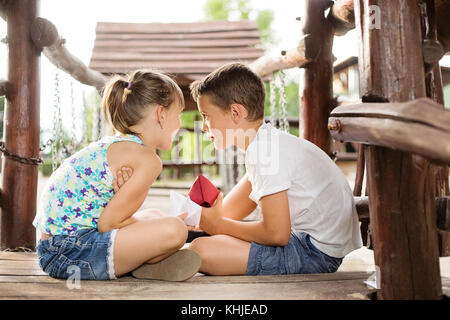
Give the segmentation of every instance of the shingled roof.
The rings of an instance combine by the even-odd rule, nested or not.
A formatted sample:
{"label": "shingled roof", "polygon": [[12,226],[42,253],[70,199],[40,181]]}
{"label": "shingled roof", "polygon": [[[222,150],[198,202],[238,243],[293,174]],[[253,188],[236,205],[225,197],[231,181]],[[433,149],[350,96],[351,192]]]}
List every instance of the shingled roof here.
{"label": "shingled roof", "polygon": [[245,63],[250,63],[263,55],[259,31],[256,23],[252,21],[215,21],[213,22],[185,23],[112,23],[98,22],[96,29],[96,38],[89,67],[105,74],[124,73],[140,68],[155,68],[172,74],[181,86],[187,85],[194,80],[202,78],[216,68],[229,62],[238,61]]}

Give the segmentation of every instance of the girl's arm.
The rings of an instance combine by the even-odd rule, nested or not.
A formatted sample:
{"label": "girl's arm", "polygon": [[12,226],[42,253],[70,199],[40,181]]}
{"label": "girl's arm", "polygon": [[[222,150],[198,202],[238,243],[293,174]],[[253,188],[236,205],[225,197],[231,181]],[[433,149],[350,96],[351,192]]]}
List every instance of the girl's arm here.
{"label": "girl's arm", "polygon": [[161,162],[156,155],[150,157],[147,155],[139,154],[132,156],[133,160],[129,166],[133,169],[133,175],[128,179],[128,183],[124,184],[116,193],[104,210],[98,220],[98,228],[99,232],[106,232],[115,229],[121,228],[137,221],[132,215],[140,208],[148,193],[148,190],[160,173],[162,168]]}
{"label": "girl's arm", "polygon": [[284,246],[289,242],[291,228],[287,190],[276,193],[263,197],[260,199],[260,205],[262,210],[263,220],[249,222],[237,221],[223,216],[222,211],[222,195],[219,196],[218,200],[212,208],[203,208],[199,228],[210,234],[226,234],[249,242],[253,241],[264,245],[277,246]]}

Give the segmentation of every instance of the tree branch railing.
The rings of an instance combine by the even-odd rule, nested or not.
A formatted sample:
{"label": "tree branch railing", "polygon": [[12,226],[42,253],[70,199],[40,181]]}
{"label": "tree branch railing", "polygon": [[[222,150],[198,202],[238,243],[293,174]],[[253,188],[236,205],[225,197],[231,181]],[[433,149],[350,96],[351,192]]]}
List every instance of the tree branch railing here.
{"label": "tree branch railing", "polygon": [[401,103],[367,103],[339,106],[332,111],[329,118],[328,127],[333,138],[339,141],[354,142],[381,146],[418,154],[438,164],[450,164],[450,111],[446,111],[442,106],[427,98],[421,98],[409,102]]}

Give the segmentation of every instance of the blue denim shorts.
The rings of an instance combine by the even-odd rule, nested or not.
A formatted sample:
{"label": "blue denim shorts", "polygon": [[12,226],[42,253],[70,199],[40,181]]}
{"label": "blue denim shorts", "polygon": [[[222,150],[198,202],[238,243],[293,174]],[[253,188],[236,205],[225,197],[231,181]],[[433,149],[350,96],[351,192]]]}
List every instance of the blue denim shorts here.
{"label": "blue denim shorts", "polygon": [[99,233],[97,229],[81,229],[69,235],[56,235],[44,240],[40,240],[37,247],[37,252],[40,266],[45,273],[54,278],[66,279],[70,277],[79,277],[80,280],[104,280],[115,279],[113,255],[114,241],[117,229],[103,233]]}
{"label": "blue denim shorts", "polygon": [[322,252],[313,245],[310,240],[310,236],[306,233],[302,232],[297,233],[291,232],[290,239],[286,246],[267,246],[252,242],[249,255],[246,275],[266,275],[289,274],[331,273],[336,272],[342,262],[342,258],[331,257]]}

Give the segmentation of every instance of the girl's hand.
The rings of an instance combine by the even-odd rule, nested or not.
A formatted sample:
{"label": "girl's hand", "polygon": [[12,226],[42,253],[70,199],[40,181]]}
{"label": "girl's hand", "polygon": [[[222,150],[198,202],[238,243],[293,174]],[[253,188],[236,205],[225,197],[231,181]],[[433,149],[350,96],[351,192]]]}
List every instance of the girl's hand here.
{"label": "girl's hand", "polygon": [[217,234],[219,226],[223,218],[223,204],[222,206],[223,198],[223,193],[221,192],[218,196],[214,204],[211,208],[202,208],[201,218],[200,220],[199,229],[203,230],[203,231],[212,235]]}
{"label": "girl's hand", "polygon": [[116,177],[113,181],[112,183],[114,191],[114,193],[117,193],[121,187],[125,184],[132,175],[133,172],[131,168],[126,167],[122,167],[121,170],[117,171]]}

